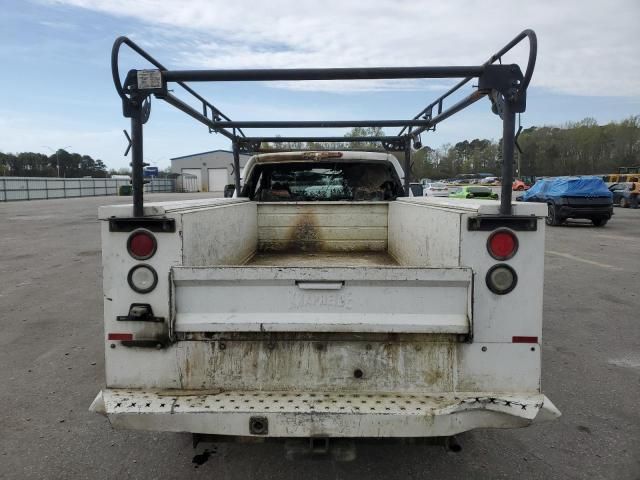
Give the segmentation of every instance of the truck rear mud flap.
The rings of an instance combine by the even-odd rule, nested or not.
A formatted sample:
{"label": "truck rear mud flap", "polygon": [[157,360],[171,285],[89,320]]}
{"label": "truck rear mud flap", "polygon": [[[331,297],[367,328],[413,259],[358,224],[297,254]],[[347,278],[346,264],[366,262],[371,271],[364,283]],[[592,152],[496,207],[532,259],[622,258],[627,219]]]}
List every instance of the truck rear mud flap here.
{"label": "truck rear mud flap", "polygon": [[536,422],[553,420],[561,414],[544,394],[452,393],[441,394],[346,393],[238,392],[202,393],[181,391],[181,393],[117,389],[105,389],[98,394],[91,407],[92,411],[106,415],[114,427],[119,428],[239,436],[299,437],[423,437],[448,436],[478,428],[511,428],[524,427]]}

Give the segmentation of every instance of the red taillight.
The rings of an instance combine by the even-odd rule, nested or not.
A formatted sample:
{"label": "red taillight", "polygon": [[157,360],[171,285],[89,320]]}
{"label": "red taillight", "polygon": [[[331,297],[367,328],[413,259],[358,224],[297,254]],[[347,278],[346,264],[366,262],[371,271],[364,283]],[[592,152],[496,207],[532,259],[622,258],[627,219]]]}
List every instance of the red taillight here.
{"label": "red taillight", "polygon": [[148,230],[135,230],[129,237],[127,247],[130,254],[133,258],[140,260],[144,260],[153,256],[157,247],[156,239]]}
{"label": "red taillight", "polygon": [[487,250],[494,259],[503,261],[512,258],[518,250],[518,241],[516,236],[509,230],[499,230],[493,233],[492,233],[487,242]]}

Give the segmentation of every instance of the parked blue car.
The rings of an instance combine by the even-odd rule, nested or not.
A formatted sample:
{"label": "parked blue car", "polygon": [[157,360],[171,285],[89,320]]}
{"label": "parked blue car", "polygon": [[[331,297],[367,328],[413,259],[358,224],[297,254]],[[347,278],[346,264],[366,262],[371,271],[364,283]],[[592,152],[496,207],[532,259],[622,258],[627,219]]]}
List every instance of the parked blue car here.
{"label": "parked blue car", "polygon": [[595,227],[601,227],[605,225],[613,214],[612,194],[601,178],[592,176],[577,176],[575,177],[563,177],[547,178],[539,180],[517,200],[524,201],[546,203],[548,207],[548,215],[546,219],[546,224],[554,226],[562,224],[569,218],[590,219]]}

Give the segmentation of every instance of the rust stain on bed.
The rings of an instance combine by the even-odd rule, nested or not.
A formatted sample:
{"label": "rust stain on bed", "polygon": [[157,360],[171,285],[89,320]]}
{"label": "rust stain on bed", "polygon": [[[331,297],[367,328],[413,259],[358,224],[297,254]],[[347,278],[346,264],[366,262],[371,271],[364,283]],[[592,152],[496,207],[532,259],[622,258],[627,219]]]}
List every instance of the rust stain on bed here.
{"label": "rust stain on bed", "polygon": [[287,251],[319,251],[323,249],[323,239],[315,215],[308,211],[296,219],[296,222],[287,233],[285,245]]}

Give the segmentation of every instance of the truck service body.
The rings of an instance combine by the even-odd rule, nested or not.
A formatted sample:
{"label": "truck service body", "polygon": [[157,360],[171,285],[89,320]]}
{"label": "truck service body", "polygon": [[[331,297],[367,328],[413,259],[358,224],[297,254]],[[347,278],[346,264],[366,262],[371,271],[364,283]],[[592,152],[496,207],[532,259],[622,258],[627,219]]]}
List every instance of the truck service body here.
{"label": "truck service body", "polygon": [[[470,218],[497,213],[498,202],[400,197],[392,201],[295,201],[259,202],[246,198],[197,200],[146,205],[143,223],[128,218],[130,206],[101,207],[107,386],[96,399],[94,408],[107,414],[114,426],[235,436],[264,435],[283,437],[405,437],[446,436],[479,427],[515,427],[555,416],[556,410],[540,391],[540,357],[545,206],[525,203],[515,204],[516,214],[532,219],[535,231],[510,231],[517,239],[517,252],[506,262],[517,274],[517,286],[507,295],[495,295],[486,284],[487,272],[498,263],[486,246],[493,231],[469,230]],[[153,268],[158,282],[150,293],[138,294],[127,282],[129,272],[139,264]],[[143,232],[155,238],[156,252],[143,262],[133,257],[127,248],[129,238]],[[396,168],[393,154],[338,152],[342,162],[385,161]],[[307,153],[279,155],[281,162],[316,162]],[[130,314],[131,307],[147,304],[157,321]],[[173,232],[151,227],[156,219],[159,225],[173,222]],[[264,161],[259,155],[248,162],[247,170]],[[119,217],[127,219],[126,229],[118,225]],[[278,155],[263,155],[268,159],[278,163]],[[256,421],[265,427],[254,434]]]}
{"label": "truck service body", "polygon": [[[112,68],[125,115],[132,120],[133,207],[125,205],[101,207],[106,373],[106,384],[90,408],[107,416],[114,427],[235,437],[288,438],[408,438],[447,437],[472,429],[521,427],[557,417],[560,413],[542,392],[540,383],[545,205],[511,202],[511,162],[505,161],[503,197],[500,201],[409,196],[410,147],[417,134],[487,94],[503,118],[503,135],[513,141],[515,112],[524,110],[524,95],[535,61],[535,34],[526,30],[481,67],[235,71],[169,71],[124,36],[115,42]],[[166,82],[214,80],[283,80],[425,77],[440,78],[446,74],[468,77],[452,90],[479,76],[479,93],[442,112],[441,96],[438,116],[423,115],[407,121],[357,122],[233,122],[192,91],[204,103],[202,115],[168,93]],[[150,113],[145,103],[152,93],[232,140],[236,170],[235,197],[142,204],[142,127]],[[244,137],[241,127],[352,126],[360,125],[405,125],[399,137],[374,137],[389,149],[404,151],[405,169],[392,154],[341,150],[257,154],[249,160],[241,177],[237,162],[240,148],[259,150],[261,142],[288,140]],[[129,72],[123,88],[117,70],[118,48],[126,44],[159,69]],[[534,52],[524,77],[518,67],[492,64],[523,38],[528,38]],[[503,157],[513,157],[513,142],[504,141]]]}

